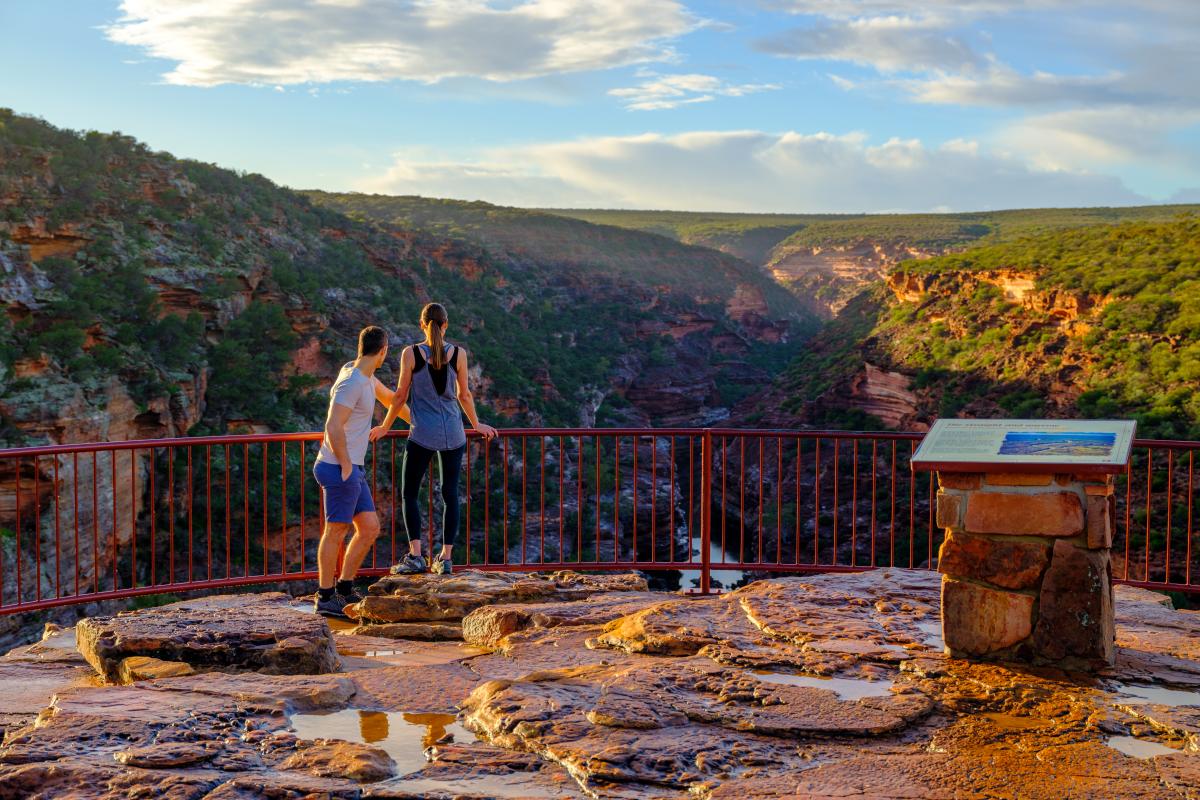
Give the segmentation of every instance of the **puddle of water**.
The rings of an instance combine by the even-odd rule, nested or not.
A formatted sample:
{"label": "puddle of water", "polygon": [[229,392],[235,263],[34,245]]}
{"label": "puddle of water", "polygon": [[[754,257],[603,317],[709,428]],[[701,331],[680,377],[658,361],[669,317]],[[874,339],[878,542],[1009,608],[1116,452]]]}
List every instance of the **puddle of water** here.
{"label": "puddle of water", "polygon": [[759,681],[767,683],[832,690],[841,700],[855,700],[871,697],[886,697],[891,696],[892,681],[873,681],[862,679],[810,676],[774,672],[766,670],[753,670],[754,674]]}
{"label": "puddle of water", "polygon": [[398,649],[382,649],[378,650],[339,650],[340,655],[369,658],[384,658],[407,655],[410,651]]}
{"label": "puddle of water", "polygon": [[1117,683],[1117,691],[1122,695],[1135,698],[1150,703],[1169,706],[1200,706],[1200,692],[1195,691],[1179,690],[1158,686],[1151,686]]}
{"label": "puddle of water", "polygon": [[1140,739],[1130,736],[1112,736],[1105,741],[1108,746],[1126,755],[1141,759],[1146,759],[1161,755],[1173,754],[1179,752],[1174,749],[1159,743]]}
{"label": "puddle of water", "polygon": [[928,619],[917,622],[916,626],[924,635],[923,639],[925,644],[930,647],[939,650],[944,650],[945,644],[942,635],[941,619]]}
{"label": "puddle of water", "polygon": [[476,737],[457,722],[454,714],[367,711],[360,709],[347,709],[335,712],[292,715],[290,722],[297,735],[305,739],[327,738],[370,744],[386,751],[397,764],[397,774],[406,774],[423,768],[426,764],[424,750],[449,733],[459,745],[476,741]]}

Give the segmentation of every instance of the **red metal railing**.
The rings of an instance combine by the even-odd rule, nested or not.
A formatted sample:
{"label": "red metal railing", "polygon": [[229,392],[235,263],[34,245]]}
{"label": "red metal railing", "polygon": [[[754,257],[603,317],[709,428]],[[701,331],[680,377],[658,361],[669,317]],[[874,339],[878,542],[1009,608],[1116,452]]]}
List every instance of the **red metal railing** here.
{"label": "red metal railing", "polygon": [[[472,437],[465,462],[464,515],[454,560],[460,565],[489,570],[645,570],[680,575],[684,587],[708,591],[748,573],[854,571],[886,566],[934,568],[942,535],[933,518],[934,476],[908,468],[921,434],[715,429],[530,429],[505,431],[491,443]],[[320,494],[311,472],[320,433],[300,433],[81,444],[0,450],[0,614],[104,599],[316,578],[315,552],[321,529]],[[1200,574],[1193,578],[1194,456],[1200,443],[1139,440],[1129,470],[1117,478],[1118,526],[1114,550],[1114,577],[1123,582],[1166,590],[1200,591]],[[367,465],[383,531],[365,563],[366,574],[380,574],[407,549],[399,500],[403,433],[374,444]],[[430,475],[422,499],[428,514],[424,534],[430,549],[437,543],[434,526],[439,498]]]}

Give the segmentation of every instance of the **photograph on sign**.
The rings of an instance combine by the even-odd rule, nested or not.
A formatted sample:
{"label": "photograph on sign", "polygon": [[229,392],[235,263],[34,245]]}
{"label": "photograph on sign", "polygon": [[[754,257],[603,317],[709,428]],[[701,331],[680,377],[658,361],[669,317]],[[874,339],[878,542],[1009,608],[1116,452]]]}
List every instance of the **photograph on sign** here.
{"label": "photograph on sign", "polygon": [[1023,432],[1009,431],[1005,435],[998,451],[998,455],[1028,456],[1088,456],[1106,458],[1110,456],[1117,439],[1116,434],[1111,432],[1081,432],[1075,433]]}

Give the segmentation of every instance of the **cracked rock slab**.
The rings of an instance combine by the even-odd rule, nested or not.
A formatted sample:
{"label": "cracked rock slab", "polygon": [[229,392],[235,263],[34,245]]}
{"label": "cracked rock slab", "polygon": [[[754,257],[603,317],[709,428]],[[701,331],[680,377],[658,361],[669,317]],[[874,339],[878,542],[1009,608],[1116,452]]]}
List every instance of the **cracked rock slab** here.
{"label": "cracked rock slab", "polygon": [[182,662],[197,671],[253,671],[268,674],[316,674],[337,671],[339,665],[332,634],[324,618],[289,607],[290,597],[281,593],[257,595],[227,595],[178,602],[159,607],[82,620],[76,627],[77,649],[107,682],[120,682],[122,662],[130,657],[147,657],[168,662]]}
{"label": "cracked rock slab", "polygon": [[507,573],[464,570],[448,576],[428,574],[394,575],[385,576],[368,588],[368,594],[361,603],[348,608],[348,613],[363,624],[436,622],[447,623],[461,620],[477,608],[500,603],[532,603],[580,600],[599,593],[624,591],[643,592],[648,588],[645,579],[635,574],[587,575],[566,571],[551,573]]}

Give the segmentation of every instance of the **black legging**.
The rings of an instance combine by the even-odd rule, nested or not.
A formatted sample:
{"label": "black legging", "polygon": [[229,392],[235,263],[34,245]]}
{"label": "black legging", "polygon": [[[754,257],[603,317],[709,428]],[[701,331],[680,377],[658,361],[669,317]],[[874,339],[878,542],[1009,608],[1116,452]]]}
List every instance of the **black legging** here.
{"label": "black legging", "polygon": [[427,449],[410,440],[406,444],[403,460],[403,521],[410,542],[414,540],[420,541],[422,528],[420,503],[418,499],[422,480],[434,456],[438,456],[442,498],[444,503],[442,541],[443,545],[454,545],[458,534],[460,516],[459,499],[459,479],[466,445],[453,450],[439,451]]}

